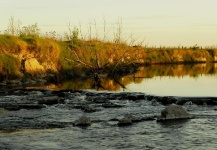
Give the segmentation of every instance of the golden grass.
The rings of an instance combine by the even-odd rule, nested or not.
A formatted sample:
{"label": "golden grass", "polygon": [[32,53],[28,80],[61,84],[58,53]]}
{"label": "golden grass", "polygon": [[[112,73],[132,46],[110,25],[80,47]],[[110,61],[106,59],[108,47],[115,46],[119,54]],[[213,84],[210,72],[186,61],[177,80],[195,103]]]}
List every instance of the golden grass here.
{"label": "golden grass", "polygon": [[[78,39],[76,43],[60,41],[57,41],[53,39],[45,38],[37,36],[23,36],[19,37],[8,35],[0,35],[0,52],[1,56],[0,65],[0,73],[3,75],[9,74],[14,75],[18,72],[22,72],[21,68],[22,64],[21,65],[22,58],[28,59],[31,58],[36,58],[41,65],[46,64],[46,69],[55,68],[52,70],[57,70],[61,74],[73,75],[77,75],[88,74],[94,67],[105,73],[114,73],[116,70],[116,73],[125,72],[124,69],[128,69],[138,64],[140,65],[149,64],[163,64],[184,63],[207,62],[212,62],[217,61],[217,49],[206,49],[178,48],[156,48],[137,46],[130,46],[125,43],[106,42],[98,40],[80,40]],[[87,64],[86,66],[76,60],[78,59]],[[7,66],[8,62],[12,62],[12,66]],[[93,67],[91,69],[88,65]]]}

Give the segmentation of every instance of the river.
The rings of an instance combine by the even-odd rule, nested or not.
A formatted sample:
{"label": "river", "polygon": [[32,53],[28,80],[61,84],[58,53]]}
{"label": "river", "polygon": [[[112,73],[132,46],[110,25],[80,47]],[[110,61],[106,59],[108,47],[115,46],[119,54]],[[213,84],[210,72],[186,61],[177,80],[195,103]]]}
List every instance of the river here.
{"label": "river", "polygon": [[[216,87],[217,83],[217,64],[213,63],[201,64],[197,64],[185,65],[181,64],[173,65],[154,65],[146,67],[140,67],[137,72],[132,74],[117,78],[118,82],[115,82],[115,80],[107,78],[102,78],[102,87],[97,90],[119,91],[132,92],[140,92],[148,94],[164,96],[198,96],[217,97]],[[54,86],[50,85],[50,88],[67,89],[91,89],[95,90],[97,89],[92,83],[90,79],[87,79],[78,79],[74,80],[66,81],[62,83],[57,86],[53,85]],[[124,85],[124,88],[121,86]]]}
{"label": "river", "polygon": [[[168,96],[180,96],[185,99],[185,97],[212,97],[216,99],[217,96],[215,91],[216,79],[215,73],[210,73],[202,72],[193,75],[179,72],[177,76],[171,76],[171,69],[169,74],[156,73],[147,75],[146,68],[139,68],[144,71],[119,78],[119,82],[124,84],[126,88],[123,88],[112,80],[108,83],[102,82],[105,87],[110,88],[109,90],[101,89],[97,91],[89,85],[83,86],[82,82],[77,80],[63,83],[58,85],[46,85],[50,89],[44,90],[22,90],[18,89],[11,92],[1,92],[0,102],[22,103],[26,102],[27,104],[31,103],[35,104],[45,97],[52,96],[56,93],[55,95],[64,98],[65,103],[59,103],[52,105],[46,105],[40,109],[27,109],[23,108],[15,111],[0,108],[0,149],[5,150],[14,149],[18,150],[39,149],[64,150],[68,149],[83,150],[102,150],[107,149],[111,150],[124,149],[129,150],[142,149],[172,149],[191,149],[206,150],[204,149],[214,150],[217,146],[216,128],[217,116],[217,105],[198,105],[188,102],[182,105],[187,112],[194,116],[194,119],[163,122],[158,122],[154,119],[148,120],[141,120],[128,126],[117,126],[118,119],[122,118],[126,114],[130,114],[137,117],[159,116],[161,112],[166,106],[157,101],[155,97],[149,95]],[[80,127],[72,125],[76,120],[83,115],[90,117],[92,121],[91,125],[87,127]],[[104,107],[102,100],[114,104],[121,107]],[[75,84],[80,86],[81,91],[75,92],[66,91],[71,85],[71,89],[77,88]],[[81,109],[84,104],[97,111],[88,112]],[[58,87],[65,91],[55,92],[51,88],[56,89]],[[136,95],[145,96],[138,99],[130,99]]]}

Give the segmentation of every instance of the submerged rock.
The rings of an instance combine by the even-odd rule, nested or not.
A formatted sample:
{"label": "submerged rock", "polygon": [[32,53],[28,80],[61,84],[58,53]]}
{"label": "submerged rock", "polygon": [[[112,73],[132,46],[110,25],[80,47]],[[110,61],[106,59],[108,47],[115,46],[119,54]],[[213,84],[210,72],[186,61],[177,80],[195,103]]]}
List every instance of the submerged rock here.
{"label": "submerged rock", "polygon": [[183,105],[188,102],[192,102],[193,104],[200,105],[205,105],[203,104],[208,105],[217,105],[217,100],[216,98],[206,97],[199,97],[191,98],[193,97],[190,97],[186,98],[179,98],[179,100],[175,103],[178,105]]}
{"label": "submerged rock", "polygon": [[86,116],[82,116],[72,124],[75,126],[90,126],[91,124],[91,118]]}
{"label": "submerged rock", "polygon": [[168,120],[181,119],[190,119],[191,117],[191,115],[185,111],[183,107],[175,104],[172,104],[168,106],[161,112],[161,115],[158,119],[157,117],[157,121],[164,121]]}
{"label": "submerged rock", "polygon": [[78,105],[74,106],[74,108],[83,110],[85,112],[90,113],[98,111],[98,110],[89,106],[85,104],[81,105]]}
{"label": "submerged rock", "polygon": [[176,103],[177,99],[173,97],[169,97],[165,96],[166,97],[160,97],[157,101],[162,103],[163,105],[167,105],[171,104]]}
{"label": "submerged rock", "polygon": [[151,105],[153,106],[157,106],[161,105],[161,103],[154,99],[152,100],[151,101]]}
{"label": "submerged rock", "polygon": [[19,109],[38,109],[45,108],[45,106],[41,104],[19,104],[17,105],[21,108]]}
{"label": "submerged rock", "polygon": [[107,103],[102,104],[102,107],[107,108],[119,108],[123,106],[109,102],[105,102]]}
{"label": "submerged rock", "polygon": [[32,91],[28,93],[28,95],[33,96],[43,96],[44,95],[42,91]]}
{"label": "submerged rock", "polygon": [[134,116],[130,114],[126,114],[122,119],[117,120],[116,118],[110,119],[110,121],[118,121],[118,126],[126,126],[131,125],[131,124],[140,122],[144,121],[148,121],[157,120],[155,119],[156,117],[155,115],[147,116]]}
{"label": "submerged rock", "polygon": [[91,101],[95,103],[106,103],[107,101],[106,97],[102,96],[88,96],[87,99],[89,101]]}
{"label": "submerged rock", "polygon": [[21,109],[20,108],[17,104],[6,104],[4,107],[4,109],[12,111],[16,111]]}
{"label": "submerged rock", "polygon": [[42,104],[51,105],[62,103],[60,104],[64,103],[64,98],[61,98],[57,96],[51,96],[49,97],[44,97],[39,100],[38,99],[38,104]]}

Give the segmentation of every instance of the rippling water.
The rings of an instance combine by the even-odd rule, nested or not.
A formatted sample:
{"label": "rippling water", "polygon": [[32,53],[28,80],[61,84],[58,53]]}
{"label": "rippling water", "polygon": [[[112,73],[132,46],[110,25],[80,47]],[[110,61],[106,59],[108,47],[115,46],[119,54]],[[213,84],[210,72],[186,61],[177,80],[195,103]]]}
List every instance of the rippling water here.
{"label": "rippling water", "polygon": [[[140,149],[203,149],[215,150],[217,146],[216,126],[217,118],[217,110],[216,106],[210,106],[184,105],[183,107],[196,118],[189,120],[175,121],[163,123],[156,122],[156,120],[138,122],[129,126],[121,127],[117,126],[117,121],[108,121],[113,118],[121,118],[124,114],[129,113],[135,116],[140,116],[159,115],[161,111],[166,107],[162,105],[153,105],[151,101],[144,100],[134,101],[113,99],[112,101],[125,107],[118,108],[103,108],[97,105],[93,105],[101,110],[93,113],[86,113],[78,109],[74,109],[70,106],[73,104],[78,104],[86,102],[86,96],[79,94],[75,97],[67,99],[66,104],[59,104],[36,110],[28,110],[22,109],[18,111],[7,111],[3,109],[0,110],[0,122],[3,122],[21,120],[21,122],[30,122],[34,120],[38,120],[38,122],[61,122],[69,125],[63,128],[41,129],[28,129],[28,125],[25,129],[11,130],[0,130],[0,149],[23,149],[56,149],[94,150],[98,149],[100,150],[109,149],[113,150],[122,149],[127,149],[131,150]],[[87,115],[93,120],[94,120],[91,126],[84,128],[76,127],[69,124],[79,118],[83,114]]]}

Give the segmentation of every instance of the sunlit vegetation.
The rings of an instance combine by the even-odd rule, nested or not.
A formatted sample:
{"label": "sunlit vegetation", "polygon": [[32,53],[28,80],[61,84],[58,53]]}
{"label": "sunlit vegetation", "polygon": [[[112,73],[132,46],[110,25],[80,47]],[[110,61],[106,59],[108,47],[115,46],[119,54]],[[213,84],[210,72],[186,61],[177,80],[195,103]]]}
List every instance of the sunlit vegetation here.
{"label": "sunlit vegetation", "polygon": [[1,80],[5,78],[7,79],[8,78],[19,77],[20,75],[20,71],[19,71],[21,67],[21,65],[20,60],[13,56],[14,55],[6,54],[0,54],[0,80]]}
{"label": "sunlit vegetation", "polygon": [[[78,76],[90,76],[96,73],[105,76],[119,76],[127,74],[134,74],[139,66],[146,66],[145,69],[153,69],[152,64],[169,64],[192,63],[204,63],[217,61],[217,48],[202,48],[196,45],[191,47],[157,47],[159,48],[153,47],[143,46],[142,43],[136,44],[132,38],[130,42],[122,38],[122,27],[120,23],[118,24],[117,29],[114,33],[114,39],[110,40],[100,39],[96,36],[89,34],[88,38],[84,38],[82,37],[79,29],[75,27],[72,30],[69,26],[69,31],[63,37],[57,36],[55,31],[42,34],[37,24],[30,25],[21,27],[21,24],[12,17],[9,21],[8,27],[3,34],[0,35],[0,74],[1,80],[11,77],[15,77],[19,78],[28,75],[28,77],[34,77],[35,74],[28,72],[26,64],[27,60],[34,58],[46,74],[54,74],[61,79]],[[175,74],[171,70],[159,69],[155,71],[162,75],[167,74]],[[151,77],[154,75],[147,73],[146,77]],[[197,72],[197,69],[193,70],[191,69],[192,72]],[[34,66],[31,66],[34,71]],[[179,71],[175,72],[178,74]]]}

